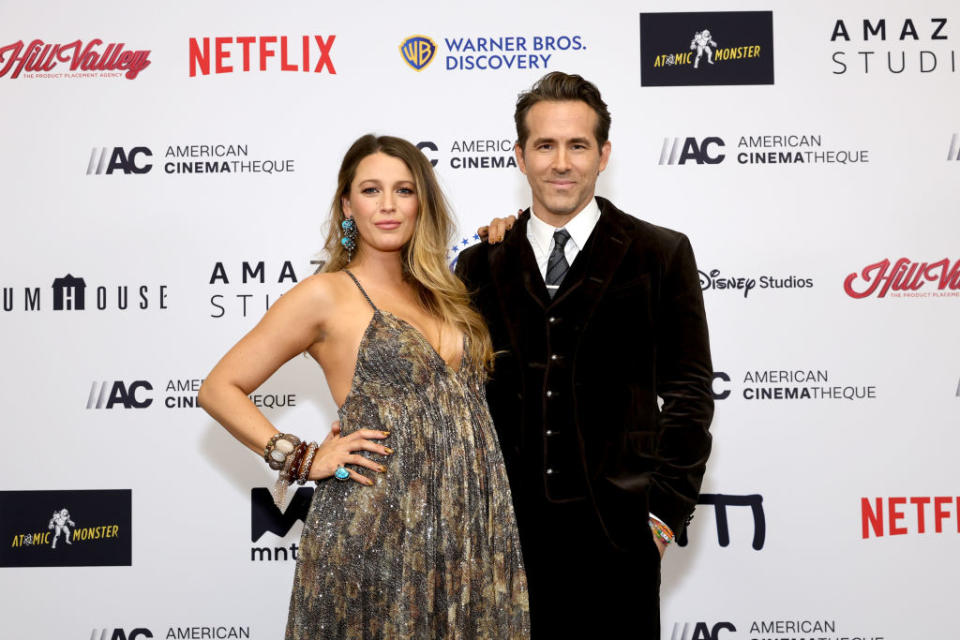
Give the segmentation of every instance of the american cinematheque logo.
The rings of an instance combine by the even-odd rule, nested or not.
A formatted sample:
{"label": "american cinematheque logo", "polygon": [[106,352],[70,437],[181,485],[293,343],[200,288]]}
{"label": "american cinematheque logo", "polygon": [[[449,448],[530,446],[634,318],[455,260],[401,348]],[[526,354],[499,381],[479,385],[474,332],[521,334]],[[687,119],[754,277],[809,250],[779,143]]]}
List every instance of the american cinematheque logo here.
{"label": "american cinematheque logo", "polygon": [[67,44],[46,43],[38,38],[26,43],[22,39],[0,48],[0,77],[19,78],[91,78],[106,77],[134,79],[151,63],[149,56],[152,51],[127,49],[125,43],[106,43],[97,37],[88,41],[76,40]]}
{"label": "american cinematheque logo", "polygon": [[641,86],[740,85],[774,84],[773,14],[769,11],[729,12],[640,13]]}
{"label": "american cinematheque logo", "polygon": [[115,490],[5,491],[0,491],[0,567],[127,566],[131,566],[131,489]]}

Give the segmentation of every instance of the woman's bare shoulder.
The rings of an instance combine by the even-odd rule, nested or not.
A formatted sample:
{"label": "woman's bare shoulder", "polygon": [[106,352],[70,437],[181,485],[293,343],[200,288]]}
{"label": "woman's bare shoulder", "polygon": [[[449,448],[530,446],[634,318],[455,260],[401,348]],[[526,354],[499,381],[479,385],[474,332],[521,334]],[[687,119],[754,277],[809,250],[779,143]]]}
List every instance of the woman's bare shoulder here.
{"label": "woman's bare shoulder", "polygon": [[286,293],[277,301],[278,305],[282,303],[285,307],[308,311],[312,314],[325,315],[334,310],[344,301],[349,294],[348,286],[351,284],[345,274],[338,272],[332,273],[320,273],[312,275],[304,279]]}

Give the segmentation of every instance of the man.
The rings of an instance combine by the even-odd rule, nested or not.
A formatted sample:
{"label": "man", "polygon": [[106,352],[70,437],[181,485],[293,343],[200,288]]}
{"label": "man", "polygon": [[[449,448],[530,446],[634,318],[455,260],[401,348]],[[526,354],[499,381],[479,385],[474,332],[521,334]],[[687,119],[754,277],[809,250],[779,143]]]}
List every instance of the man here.
{"label": "man", "polygon": [[495,350],[500,353],[486,393],[509,473],[528,578],[533,638],[573,638],[578,633],[616,632],[617,637],[659,639],[660,560],[665,544],[686,525],[694,508],[710,447],[712,368],[699,278],[690,244],[684,235],[631,217],[594,193],[597,179],[610,158],[609,114],[597,88],[579,76],[552,72],[518,98],[515,115],[517,129],[516,158],[531,187],[532,203],[500,244],[479,244],[461,253],[456,267],[489,325]]}

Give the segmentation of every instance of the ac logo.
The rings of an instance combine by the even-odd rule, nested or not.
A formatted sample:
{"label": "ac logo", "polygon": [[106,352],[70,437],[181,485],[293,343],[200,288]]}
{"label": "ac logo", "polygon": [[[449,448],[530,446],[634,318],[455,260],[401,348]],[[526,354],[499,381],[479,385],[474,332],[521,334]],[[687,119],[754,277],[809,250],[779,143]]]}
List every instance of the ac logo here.
{"label": "ac logo", "polygon": [[107,381],[100,382],[96,381],[92,383],[86,406],[87,409],[112,409],[116,405],[121,405],[126,409],[140,409],[148,407],[152,404],[153,398],[148,397],[140,398],[137,394],[139,390],[153,391],[153,386],[145,380],[138,380],[126,386],[123,381],[118,380],[111,383]]}
{"label": "ac logo", "polygon": [[722,400],[728,398],[731,392],[729,389],[725,389],[719,392],[716,389],[716,382],[718,379],[726,382],[730,382],[730,376],[724,372],[713,372],[713,381],[712,394],[714,400]]}
{"label": "ac logo", "polygon": [[434,152],[438,151],[438,147],[434,142],[430,141],[422,141],[417,143],[416,147],[427,157],[433,167],[436,167],[438,163],[438,159],[430,156],[425,150],[435,151]]}
{"label": "ac logo", "polygon": [[704,138],[701,144],[695,137],[678,138],[664,138],[659,161],[659,165],[682,165],[693,160],[697,165],[705,164],[718,164],[724,160],[725,155],[716,151],[724,146],[724,142],[721,138],[713,136]]}
{"label": "ac logo", "polygon": [[98,635],[98,629],[93,629],[89,640],[137,640],[141,638],[152,638],[154,637],[151,631],[145,628],[135,628],[128,633],[122,628],[116,628],[112,630],[103,628]]}
{"label": "ac logo", "polygon": [[420,35],[417,35],[406,38],[401,45],[400,49],[403,59],[407,64],[418,72],[427,67],[434,58],[437,48],[435,42],[427,36]]}
{"label": "ac logo", "polygon": [[121,147],[92,147],[86,175],[109,175],[121,170],[125,175],[134,174],[142,174],[149,173],[152,168],[152,163],[137,160],[139,156],[153,157],[150,148],[141,146],[134,147],[128,152]]}
{"label": "ac logo", "polygon": [[720,636],[720,632],[724,630],[735,632],[736,628],[731,622],[717,622],[711,627],[705,622],[696,622],[691,636],[689,633],[691,623],[675,623],[673,627],[673,631],[671,635],[671,640],[721,640]]}

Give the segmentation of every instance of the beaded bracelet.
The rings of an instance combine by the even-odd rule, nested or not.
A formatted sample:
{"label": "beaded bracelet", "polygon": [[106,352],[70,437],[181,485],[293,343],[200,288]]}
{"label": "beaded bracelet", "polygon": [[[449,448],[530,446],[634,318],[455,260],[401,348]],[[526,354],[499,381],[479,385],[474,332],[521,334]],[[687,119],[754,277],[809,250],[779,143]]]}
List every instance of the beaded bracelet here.
{"label": "beaded bracelet", "polygon": [[288,459],[288,464],[285,464],[283,470],[280,475],[280,479],[287,484],[292,484],[299,474],[299,467],[302,462],[308,447],[308,443],[300,442]]}
{"label": "beaded bracelet", "polygon": [[284,467],[287,460],[301,442],[297,437],[291,434],[286,434],[278,433],[273,436],[265,448],[264,453],[264,458],[268,463],[271,469],[280,471]]}
{"label": "beaded bracelet", "polygon": [[674,539],[674,535],[671,529],[667,525],[652,518],[650,518],[648,522],[651,529],[658,538],[666,544],[670,544]]}
{"label": "beaded bracelet", "polygon": [[306,483],[309,472],[318,449],[318,444],[312,441],[309,445],[306,453],[301,464],[298,469],[297,482],[300,486]]}

